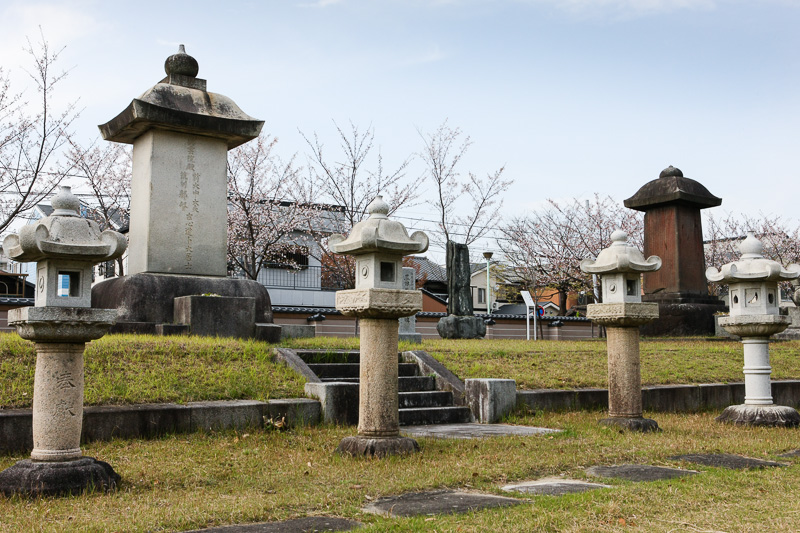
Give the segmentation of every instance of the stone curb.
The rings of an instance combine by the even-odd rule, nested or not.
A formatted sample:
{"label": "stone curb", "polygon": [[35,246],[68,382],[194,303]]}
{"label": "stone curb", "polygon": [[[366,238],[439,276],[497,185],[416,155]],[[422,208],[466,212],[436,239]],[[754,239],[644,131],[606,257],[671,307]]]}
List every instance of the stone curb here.
{"label": "stone curb", "polygon": [[[193,402],[185,404],[142,404],[115,406],[91,406],[85,408],[81,441],[85,442],[109,440],[113,438],[153,438],[164,434],[235,429],[262,428],[267,420],[279,421],[282,417],[289,426],[318,425],[321,415],[320,402],[308,398],[271,400],[266,402],[247,400]],[[0,411],[0,453],[11,453],[26,452],[32,450],[32,409],[10,409]]]}
{"label": "stone curb", "polygon": [[[672,385],[643,387],[642,392],[644,409],[649,411],[672,412],[693,412],[714,409],[722,409],[731,405],[743,404],[744,400],[744,383],[726,383],[722,384]],[[608,391],[604,389],[572,389],[568,390],[538,389],[538,390],[517,390],[517,408],[525,406],[531,409],[548,411],[608,409]],[[775,404],[796,407],[800,406],[800,380],[772,381],[772,396]]]}

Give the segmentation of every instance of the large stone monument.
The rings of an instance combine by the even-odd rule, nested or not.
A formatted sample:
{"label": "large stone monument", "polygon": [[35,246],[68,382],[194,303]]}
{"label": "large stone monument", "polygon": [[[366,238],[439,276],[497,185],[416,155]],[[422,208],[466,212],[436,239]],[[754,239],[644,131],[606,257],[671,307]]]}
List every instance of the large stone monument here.
{"label": "large stone monument", "polygon": [[727,407],[716,420],[742,425],[784,426],[789,427],[800,425],[800,415],[794,408],[774,405],[771,392],[769,352],[769,337],[784,330],[791,322],[790,317],[779,314],[779,282],[798,279],[800,275],[800,266],[794,264],[784,269],[778,262],[763,258],[763,244],[749,231],[747,237],[739,246],[742,255],[740,260],[722,266],[721,271],[709,266],[706,274],[709,280],[715,282],[725,282],[729,283],[730,315],[719,319],[720,326],[742,339],[744,356],[745,394],[745,404]]}
{"label": "large stone monument", "polygon": [[338,234],[330,237],[329,242],[334,252],[354,256],[356,269],[355,289],[338,291],[336,295],[336,308],[345,315],[359,317],[361,331],[358,436],[344,438],[337,449],[339,453],[355,456],[383,457],[392,455],[413,453],[419,449],[415,440],[399,436],[398,343],[398,318],[414,315],[422,309],[422,293],[418,290],[403,290],[402,285],[402,256],[414,253],[422,253],[428,249],[428,237],[418,230],[409,237],[403,224],[388,219],[389,206],[378,196],[368,207],[369,218],[356,224],[347,238]]}
{"label": "large stone monument", "polygon": [[641,303],[641,273],[657,271],[661,266],[661,259],[655,255],[645,259],[639,250],[627,243],[627,233],[617,230],[611,234],[612,245],[600,252],[596,260],[586,259],[581,262],[581,270],[588,273],[600,275],[602,284],[602,303],[587,305],[587,317],[596,323],[606,327],[607,335],[609,406],[609,417],[601,420],[601,424],[617,426],[634,431],[648,432],[658,430],[658,422],[643,417],[639,344],[639,327],[658,318],[659,306],[655,303]]}
{"label": "large stone monument", "polygon": [[38,261],[35,306],[9,310],[9,325],[15,326],[23,338],[34,341],[37,353],[32,413],[33,449],[30,460],[24,460],[0,473],[0,492],[7,494],[41,495],[76,494],[91,488],[109,490],[115,487],[119,477],[108,463],[82,456],[80,441],[82,427],[84,375],[83,355],[86,342],[102,337],[114,323],[117,314],[114,310],[92,309],[90,303],[92,268],[95,263],[116,259],[124,252],[126,245],[124,235],[108,230],[101,233],[97,224],[80,216],[80,203],[67,186],[62,188],[52,200],[53,213],[32,225],[24,226],[19,233],[7,236],[2,246],[10,258],[21,262]]}
{"label": "large stone monument", "polygon": [[671,166],[661,172],[659,178],[649,182],[639,189],[636,194],[624,201],[626,207],[644,212],[644,254],[662,257],[663,266],[659,271],[644,273],[644,301],[659,303],[659,319],[641,328],[641,333],[645,335],[714,335],[714,313],[724,310],[724,302],[708,294],[707,283],[704,275],[705,267],[701,215],[700,210],[721,205],[722,200],[714,196],[701,184],[694,180],[684,177],[680,170]]}
{"label": "large stone monument", "polygon": [[[206,81],[196,77],[199,70],[197,61],[185,53],[182,44],[179,52],[165,61],[166,78],[137,98],[115,118],[99,127],[105,140],[133,144],[133,168],[131,192],[130,242],[127,275],[100,283],[93,290],[92,303],[95,308],[118,308],[119,320],[115,331],[155,333],[189,318],[188,329],[191,333],[229,336],[254,336],[268,340],[278,340],[279,328],[273,325],[269,295],[264,287],[252,280],[227,279],[226,243],[227,239],[227,151],[258,136],[264,123],[247,115],[228,97],[206,91]],[[239,312],[232,318],[220,309],[226,306],[254,310],[243,317]],[[192,301],[204,294],[212,294],[221,298]],[[250,298],[248,302],[237,300],[225,303],[226,298]],[[203,324],[215,323],[214,331],[207,331]]]}
{"label": "large stone monument", "polygon": [[449,241],[446,245],[446,264],[448,287],[448,299],[447,308],[448,316],[441,318],[437,325],[437,331],[442,338],[451,339],[462,339],[483,338],[486,334],[486,324],[482,318],[474,316],[472,296],[470,284],[471,276],[468,245]]}

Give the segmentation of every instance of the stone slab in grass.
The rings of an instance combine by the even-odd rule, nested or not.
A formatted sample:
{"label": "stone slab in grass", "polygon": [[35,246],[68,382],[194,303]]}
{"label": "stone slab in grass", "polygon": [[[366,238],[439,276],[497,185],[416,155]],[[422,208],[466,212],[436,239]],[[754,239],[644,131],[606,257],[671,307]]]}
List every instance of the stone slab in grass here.
{"label": "stone slab in grass", "polygon": [[560,495],[579,493],[604,488],[612,488],[608,485],[597,483],[591,483],[579,480],[566,479],[562,478],[543,478],[541,479],[506,485],[501,487],[504,491],[538,495],[545,495],[562,496]]}
{"label": "stone slab in grass", "polygon": [[787,458],[795,458],[800,457],[800,449],[796,449],[784,453],[779,455],[778,456],[778,457]]}
{"label": "stone slab in grass", "polygon": [[735,470],[756,468],[775,467],[788,466],[785,464],[776,462],[730,454],[687,454],[669,457],[672,460],[679,460],[706,466],[726,468]]}
{"label": "stone slab in grass", "polygon": [[517,505],[530,502],[525,500],[487,494],[456,491],[429,491],[427,492],[409,493],[393,497],[383,498],[371,503],[364,507],[364,512],[392,517],[406,517],[422,515],[456,514],[485,509]]}
{"label": "stone slab in grass", "polygon": [[648,465],[623,464],[625,465],[598,466],[591,467],[586,470],[587,474],[595,477],[623,479],[628,481],[639,482],[654,481],[678,478],[699,473],[696,471]]}
{"label": "stone slab in grass", "polygon": [[361,527],[361,523],[343,518],[331,517],[305,517],[285,521],[236,525],[217,527],[194,531],[189,533],[297,533],[348,531]]}
{"label": "stone slab in grass", "polygon": [[561,432],[554,429],[503,424],[490,424],[465,423],[461,424],[445,424],[408,426],[402,427],[401,431],[404,435],[412,437],[424,437],[466,439],[500,436],[527,436],[548,434]]}

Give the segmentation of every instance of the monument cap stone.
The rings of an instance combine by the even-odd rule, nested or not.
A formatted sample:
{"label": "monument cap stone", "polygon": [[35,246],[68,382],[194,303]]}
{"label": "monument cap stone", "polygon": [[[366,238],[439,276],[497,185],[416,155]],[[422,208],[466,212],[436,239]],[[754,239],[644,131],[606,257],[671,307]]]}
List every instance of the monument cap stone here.
{"label": "monument cap stone", "polygon": [[246,114],[227,96],[206,91],[206,80],[196,78],[199,68],[197,61],[185,52],[182,44],[178,53],[171,56],[165,62],[166,77],[139,97],[134,99],[124,111],[105,124],[98,126],[105,140],[130,144],[148,130],[155,128],[211,137],[225,140],[229,150],[258,136],[264,123]]}
{"label": "monument cap stone", "polygon": [[681,170],[673,166],[669,166],[661,172],[658,178],[647,183],[643,186],[631,197],[623,201],[626,207],[636,210],[645,211],[659,205],[678,204],[687,205],[703,209],[721,205],[722,199],[711,194],[705,186],[692,179],[684,177]]}

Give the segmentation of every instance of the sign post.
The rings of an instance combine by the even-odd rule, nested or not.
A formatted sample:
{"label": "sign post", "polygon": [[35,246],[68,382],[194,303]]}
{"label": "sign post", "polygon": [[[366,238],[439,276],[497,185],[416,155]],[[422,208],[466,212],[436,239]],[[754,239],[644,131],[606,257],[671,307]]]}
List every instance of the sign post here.
{"label": "sign post", "polygon": [[526,306],[526,336],[527,340],[530,340],[530,309],[533,308],[534,312],[534,340],[537,340],[537,322],[538,310],[536,305],[529,291],[520,291],[522,297]]}

